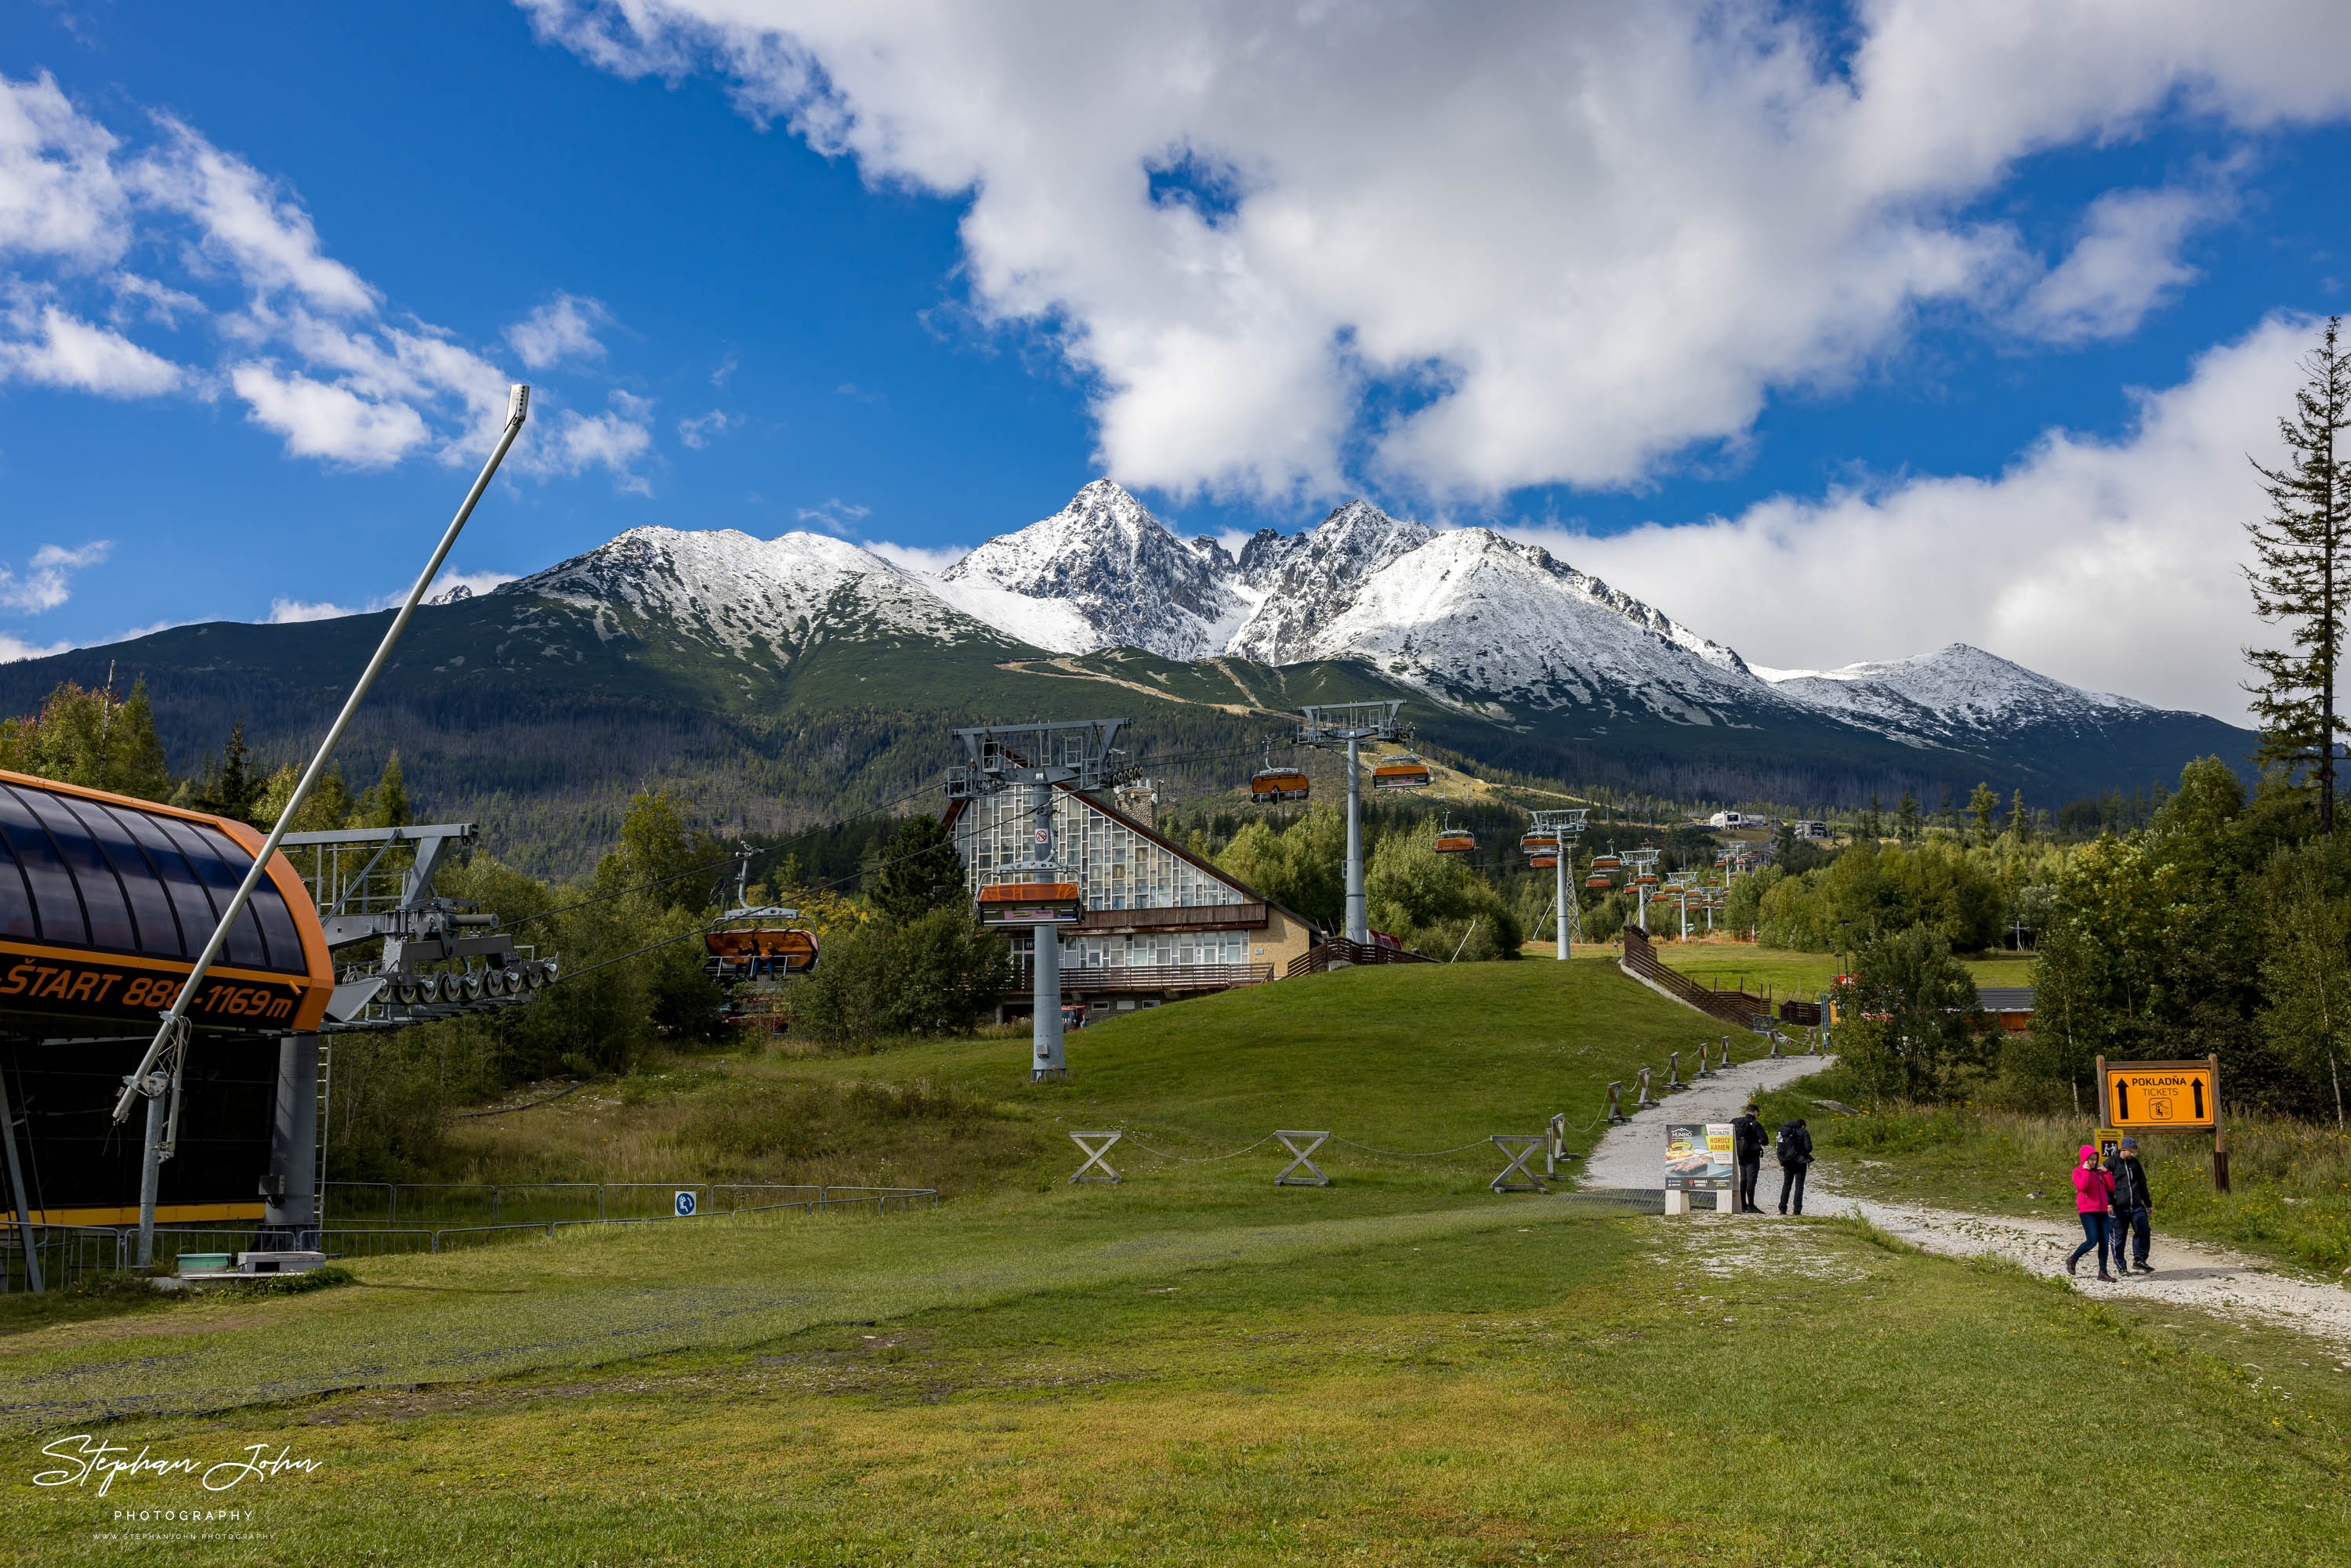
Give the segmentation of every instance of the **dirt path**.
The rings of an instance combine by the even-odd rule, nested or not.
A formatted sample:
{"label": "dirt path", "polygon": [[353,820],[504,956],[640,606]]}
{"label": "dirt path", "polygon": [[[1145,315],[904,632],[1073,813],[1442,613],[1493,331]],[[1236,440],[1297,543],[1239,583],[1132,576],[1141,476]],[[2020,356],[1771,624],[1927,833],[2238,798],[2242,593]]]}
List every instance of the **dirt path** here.
{"label": "dirt path", "polygon": [[[2339,1346],[2351,1347],[2351,1291],[2337,1284],[2293,1277],[2263,1262],[2216,1247],[2176,1241],[2160,1234],[2159,1224],[2150,1259],[2158,1271],[2103,1284],[2095,1279],[2095,1255],[2074,1282],[2080,1292],[2102,1300],[2152,1299],[2201,1310],[2230,1320],[2294,1329]],[[1806,1207],[1814,1215],[1856,1212],[1886,1231],[1927,1250],[1951,1256],[2000,1255],[2043,1275],[2062,1275],[2066,1256],[2082,1239],[2078,1227],[2043,1219],[1971,1214],[1857,1197],[1838,1191],[1828,1169],[1816,1165],[1807,1185]],[[1728,1121],[1759,1089],[1781,1087],[1823,1067],[1824,1058],[1781,1058],[1741,1063],[1605,1133],[1586,1165],[1587,1186],[1651,1187],[1660,1185],[1666,1123]],[[1700,1223],[1771,1225],[1779,1185],[1779,1171],[1768,1154],[1757,1199],[1768,1211],[1761,1217],[1697,1216]]]}

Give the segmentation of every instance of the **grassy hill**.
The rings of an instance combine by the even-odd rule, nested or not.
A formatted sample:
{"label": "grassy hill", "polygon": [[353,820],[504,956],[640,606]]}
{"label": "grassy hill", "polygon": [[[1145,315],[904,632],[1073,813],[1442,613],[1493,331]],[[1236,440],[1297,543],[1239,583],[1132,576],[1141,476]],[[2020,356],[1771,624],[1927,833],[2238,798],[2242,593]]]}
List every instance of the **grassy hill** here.
{"label": "grassy hill", "polygon": [[[582,1152],[630,1126],[812,1083],[869,1108],[875,1130],[914,1092],[985,1098],[991,1121],[1037,1136],[996,1143],[994,1178],[934,1212],[877,1220],[718,1219],[565,1232],[558,1239],[355,1265],[358,1283],[300,1296],[159,1307],[78,1322],[0,1312],[0,1408],[28,1448],[84,1432],[161,1458],[227,1458],[252,1443],[318,1464],[232,1495],[245,1537],[148,1549],[219,1562],[1300,1563],[1983,1563],[2097,1559],[2203,1564],[2329,1561],[2346,1527],[2345,1375],[2291,1336],[2243,1333],[2190,1314],[2100,1307],[2015,1272],[1924,1258],[1849,1222],[1665,1218],[1485,1189],[1491,1152],[1412,1162],[1339,1151],[1332,1188],[1275,1188],[1276,1155],[1214,1159],[1280,1125],[1327,1127],[1391,1150],[1431,1150],[1595,1108],[1598,1085],[1712,1026],[1590,961],[1350,971],[1129,1017],[1071,1038],[1072,1083],[1029,1087],[1017,1040],[946,1040],[853,1059],[731,1058],[579,1124]],[[78,1553],[118,1510],[224,1505],[183,1475],[123,1479],[107,1497],[17,1480],[0,1501],[15,1561]],[[1127,1128],[1122,1186],[1071,1187],[1068,1129]],[[2125,1526],[2107,1507],[2120,1440],[2136,1477]],[[490,1123],[519,1142],[580,1096]]]}

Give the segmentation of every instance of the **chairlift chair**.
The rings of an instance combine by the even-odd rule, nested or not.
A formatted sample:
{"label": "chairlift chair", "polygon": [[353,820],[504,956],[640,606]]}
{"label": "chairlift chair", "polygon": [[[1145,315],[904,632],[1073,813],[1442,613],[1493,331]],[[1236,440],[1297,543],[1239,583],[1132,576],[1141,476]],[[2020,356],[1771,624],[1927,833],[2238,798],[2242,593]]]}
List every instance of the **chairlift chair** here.
{"label": "chairlift chair", "polygon": [[1584,886],[1590,890],[1610,890],[1614,883],[1606,874],[1594,873],[1585,878]]}
{"label": "chairlift chair", "polygon": [[1426,788],[1432,782],[1432,773],[1426,762],[1416,754],[1403,753],[1378,759],[1373,769],[1373,786],[1374,789],[1402,789]]}
{"label": "chairlift chair", "polygon": [[1082,920],[1084,908],[1081,885],[1072,882],[1003,881],[981,888],[977,899],[980,925],[998,928],[1075,925]]}
{"label": "chairlift chair", "polygon": [[1550,830],[1540,829],[1530,831],[1520,839],[1520,847],[1523,852],[1531,854],[1555,853],[1559,847],[1560,841],[1557,833]]}
{"label": "chairlift chair", "polygon": [[1435,841],[1435,850],[1440,853],[1473,853],[1476,847],[1475,836],[1468,829],[1456,829],[1449,823],[1449,815],[1437,832]]}
{"label": "chairlift chair", "polygon": [[1558,855],[1554,852],[1544,852],[1534,855],[1530,862],[1532,870],[1548,870],[1556,868],[1558,864]]}
{"label": "chairlift chair", "polygon": [[806,927],[769,923],[792,916],[784,911],[762,912],[748,916],[737,915],[705,935],[705,949],[717,963],[720,978],[805,974],[819,966],[821,946],[815,933]]}
{"label": "chairlift chair", "polygon": [[1595,871],[1615,871],[1622,868],[1623,862],[1620,857],[1613,853],[1594,856],[1591,862],[1592,868]]}
{"label": "chairlift chair", "polygon": [[1277,768],[1271,762],[1269,744],[1264,767],[1253,775],[1250,785],[1253,802],[1262,805],[1306,800],[1310,792],[1310,780],[1303,771],[1294,768]]}

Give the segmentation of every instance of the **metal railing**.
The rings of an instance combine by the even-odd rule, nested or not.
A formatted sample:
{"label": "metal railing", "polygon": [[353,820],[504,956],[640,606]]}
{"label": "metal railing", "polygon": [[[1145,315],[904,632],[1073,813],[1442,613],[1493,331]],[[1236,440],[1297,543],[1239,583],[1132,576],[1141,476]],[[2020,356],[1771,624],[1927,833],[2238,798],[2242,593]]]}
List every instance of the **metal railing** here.
{"label": "metal railing", "polygon": [[590,1221],[674,1217],[678,1193],[693,1194],[695,1214],[770,1207],[813,1198],[819,1202],[874,1193],[929,1190],[809,1184],[737,1184],[684,1181],[474,1184],[332,1181],[321,1185],[338,1226],[405,1228]]}
{"label": "metal railing", "polygon": [[[665,1213],[452,1226],[425,1223],[379,1228],[332,1226],[295,1230],[256,1224],[236,1228],[156,1227],[152,1261],[167,1272],[184,1256],[297,1248],[322,1251],[335,1259],[444,1253],[512,1239],[550,1238],[560,1230],[601,1226],[679,1223],[756,1214],[816,1216],[865,1211],[877,1217],[938,1206],[937,1189],[767,1184],[532,1184],[632,1188],[658,1186],[666,1193],[691,1191],[726,1196],[724,1206],[697,1206],[694,1215]],[[136,1257],[136,1228],[37,1225],[32,1228],[47,1290],[54,1291],[132,1270]],[[0,1288],[14,1293],[30,1288],[25,1251],[14,1225],[0,1240]],[[766,1197],[768,1201],[732,1201],[743,1197]]]}
{"label": "metal railing", "polygon": [[1285,970],[1285,978],[1323,972],[1334,967],[1389,964],[1405,964],[1435,962],[1419,953],[1377,943],[1359,944],[1336,936],[1319,945],[1289,962]]}

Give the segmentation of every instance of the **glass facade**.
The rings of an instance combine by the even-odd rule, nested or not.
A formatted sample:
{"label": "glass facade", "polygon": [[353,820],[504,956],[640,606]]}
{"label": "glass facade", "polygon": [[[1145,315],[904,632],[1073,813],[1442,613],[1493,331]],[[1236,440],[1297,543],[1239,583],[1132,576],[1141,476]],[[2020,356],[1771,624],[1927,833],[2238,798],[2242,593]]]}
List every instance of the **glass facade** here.
{"label": "glass facade", "polygon": [[[1055,790],[1053,830],[1060,879],[1078,882],[1089,912],[1255,904],[1250,896],[1068,791]],[[1063,935],[1061,961],[1066,968],[1245,963],[1250,958],[1249,929],[1173,931],[1128,935]],[[971,800],[955,822],[954,838],[974,893],[987,878],[1028,865],[1037,846],[1029,790],[1022,789]],[[1029,950],[1027,938],[1013,938],[1016,950]]]}

